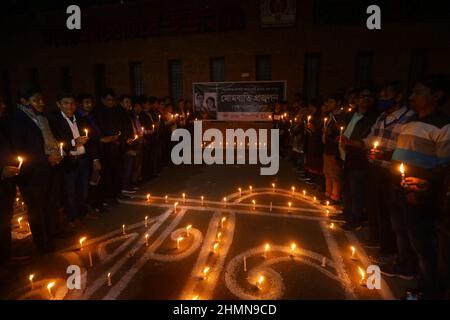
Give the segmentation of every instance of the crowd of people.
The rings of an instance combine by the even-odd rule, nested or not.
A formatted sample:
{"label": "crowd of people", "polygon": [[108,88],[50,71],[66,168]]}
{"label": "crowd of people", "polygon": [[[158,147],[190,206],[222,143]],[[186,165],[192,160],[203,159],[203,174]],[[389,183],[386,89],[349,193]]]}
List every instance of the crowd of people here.
{"label": "crowd of people", "polygon": [[0,168],[1,176],[0,189],[0,259],[2,264],[15,264],[11,257],[11,223],[14,201],[18,189],[28,210],[28,219],[34,244],[39,255],[55,251],[55,239],[68,237],[84,226],[89,219],[98,219],[102,212],[117,204],[119,195],[131,195],[137,192],[141,183],[160,175],[162,167],[170,165],[171,133],[176,127],[189,127],[194,117],[203,115],[192,113],[190,101],[179,100],[175,109],[168,97],[160,99],[154,97],[121,95],[117,97],[113,90],[107,89],[101,94],[99,106],[91,94],[74,95],[70,93],[63,93],[57,97],[55,110],[50,112],[51,106],[46,106],[43,94],[40,89],[28,89],[19,93],[17,106],[9,110],[0,98]]}
{"label": "crowd of people", "polygon": [[449,207],[450,187],[450,110],[446,104],[449,91],[448,80],[445,76],[436,75],[427,77],[417,82],[407,98],[400,82],[385,83],[379,89],[369,86],[341,93],[330,94],[320,101],[303,101],[301,95],[297,95],[294,104],[276,103],[273,118],[275,126],[281,130],[281,155],[288,157],[292,155],[300,179],[323,194],[324,200],[343,207],[342,213],[329,218],[334,221],[341,221],[340,228],[346,231],[361,231],[361,235],[368,234],[363,245],[378,251],[371,258],[385,276],[419,281],[416,294],[425,298],[450,297],[450,211]]}
{"label": "crowd of people", "polygon": [[[417,278],[420,292],[424,298],[449,297],[450,257],[449,171],[450,153],[450,117],[444,107],[449,90],[446,78],[442,76],[430,76],[416,83],[410,96],[406,97],[400,82],[387,83],[377,90],[370,86],[330,95],[321,100],[304,101],[299,93],[292,104],[276,102],[272,115],[273,127],[280,130],[280,156],[292,157],[301,181],[323,193],[324,200],[343,207],[342,213],[329,218],[342,221],[341,228],[347,232],[367,228],[368,237],[364,243],[365,247],[378,248],[378,254],[371,257],[385,276],[407,279]],[[17,107],[8,109],[0,98],[0,258],[3,265],[11,262],[11,224],[14,200],[18,189],[28,209],[28,218],[35,246],[41,254],[52,252],[54,239],[72,234],[89,219],[96,219],[104,211],[117,204],[117,196],[136,194],[141,183],[159,175],[163,167],[170,165],[171,133],[177,127],[189,128],[195,118],[201,119],[209,115],[193,112],[190,101],[180,100],[175,107],[169,98],[117,96],[112,89],[105,89],[98,104],[91,94],[74,95],[65,93],[58,96],[55,111],[47,112],[43,93],[37,88],[19,93]]]}

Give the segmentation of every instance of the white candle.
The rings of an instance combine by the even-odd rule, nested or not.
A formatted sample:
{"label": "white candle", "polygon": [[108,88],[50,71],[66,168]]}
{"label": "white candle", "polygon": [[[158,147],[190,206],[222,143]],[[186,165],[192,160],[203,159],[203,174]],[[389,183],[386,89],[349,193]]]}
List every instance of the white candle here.
{"label": "white candle", "polygon": [[294,243],[292,243],[291,246],[291,256],[293,257],[295,253],[296,248],[296,244]]}
{"label": "white candle", "polygon": [[201,196],[201,204],[203,207],[204,203],[204,196]]}
{"label": "white candle", "polygon": [[324,257],[323,256],[321,266],[324,267],[326,267],[327,259],[328,258]]}
{"label": "white candle", "polygon": [[242,195],[242,189],[240,188],[238,188],[240,198]]}
{"label": "white candle", "polygon": [[256,284],[256,287],[260,290],[262,289],[262,285],[265,279],[264,276],[261,275],[261,277],[260,275]]}
{"label": "white candle", "polygon": [[20,216],[17,220],[18,222],[19,228],[22,229],[21,221],[24,219],[21,217]]}
{"label": "white candle", "polygon": [[221,224],[220,225],[222,229],[224,226],[225,220],[226,222],[226,217],[223,217],[221,220]]}
{"label": "white candle", "polygon": [[340,127],[340,137],[339,141],[343,140],[342,139],[344,127]]}
{"label": "white candle", "polygon": [[303,196],[306,197],[306,190],[303,190]]}
{"label": "white candle", "polygon": [[178,202],[175,202],[174,205],[174,213],[176,213]]}
{"label": "white candle", "polygon": [[19,156],[18,157],[19,164],[18,167],[19,171],[20,170],[22,166],[23,162],[23,158]]}
{"label": "white candle", "polygon": [[274,193],[275,191],[275,183],[272,183],[272,189]]}
{"label": "white candle", "polygon": [[60,144],[60,156],[63,157],[64,156],[63,145],[65,144],[61,143]]}
{"label": "white candle", "polygon": [[108,273],[107,276],[107,285],[110,287],[112,285],[111,278],[111,273]]}
{"label": "white candle", "polygon": [[226,201],[227,201],[226,197],[223,198],[224,206],[226,209]]}
{"label": "white candle", "polygon": [[252,192],[252,186],[250,184],[249,189],[251,195]]}
{"label": "white candle", "polygon": [[80,251],[84,250],[83,249],[83,244],[86,239],[86,237],[83,237],[79,239],[80,247]]}
{"label": "white candle", "polygon": [[124,236],[126,233],[126,228],[125,224],[123,225],[122,226],[122,232]]}
{"label": "white candle", "polygon": [[93,267],[93,264],[91,251],[88,252],[89,260],[90,267]]}
{"label": "white candle", "polygon": [[183,200],[183,204],[185,204],[185,198],[186,196],[184,192],[182,195]]}
{"label": "white candle", "polygon": [[247,272],[247,260],[245,255],[244,257],[244,261],[243,259],[244,263],[244,272]]}
{"label": "white candle", "polygon": [[291,202],[288,202],[288,206],[289,208],[288,212],[291,212],[291,208],[292,204]]}
{"label": "white candle", "polygon": [[218,252],[218,249],[219,243],[215,243],[213,246],[213,252],[214,254]]}
{"label": "white candle", "polygon": [[256,201],[254,200],[252,200],[253,206],[253,210],[255,210],[256,206]]}
{"label": "white candle", "polygon": [[202,274],[203,272],[203,280],[206,280],[208,275],[209,270],[210,272],[210,267],[206,267],[204,268]]}
{"label": "white candle", "polygon": [[324,119],[324,128],[326,128],[328,118],[326,116]]}
{"label": "white candle", "polygon": [[373,145],[374,152],[376,150],[379,144],[378,140],[377,142],[376,140]]}
{"label": "white candle", "polygon": [[178,237],[177,240],[177,250],[181,249],[180,248],[180,242],[185,238],[181,237]]}
{"label": "white candle", "polygon": [[168,197],[169,196],[165,195],[165,203],[169,202],[168,201]]}
{"label": "white candle", "polygon": [[35,275],[34,274],[30,274],[28,278],[30,282],[30,287],[32,291],[34,288],[34,284],[33,280]]}
{"label": "white candle", "polygon": [[354,246],[352,246],[350,247],[351,251],[351,259],[354,260],[355,260],[355,258],[356,250]]}
{"label": "white candle", "polygon": [[295,187],[293,186],[292,185],[291,189],[294,194],[295,194]]}
{"label": "white candle", "polygon": [[87,138],[88,136],[88,129],[84,129],[85,135]]}
{"label": "white candle", "polygon": [[145,216],[144,222],[145,226],[146,229],[148,225],[148,216]]}
{"label": "white candle", "polygon": [[268,244],[266,244],[264,248],[264,258],[267,258],[267,254],[270,248],[270,245]]}
{"label": "white candle", "polygon": [[192,225],[187,225],[186,228],[186,236],[189,237],[189,231],[192,227]]}
{"label": "white candle", "polygon": [[146,197],[147,201],[150,201],[151,195],[152,194],[147,194]]}
{"label": "white candle", "polygon": [[52,288],[54,287],[55,283],[56,282],[50,282],[49,284],[48,282],[47,289],[51,298],[52,299],[53,299]]}
{"label": "white candle", "polygon": [[399,171],[400,169],[401,177],[401,183],[403,187],[405,184],[405,167],[403,163],[401,163],[400,167]]}
{"label": "white candle", "polygon": [[272,202],[270,202],[270,212],[272,212]]}
{"label": "white candle", "polygon": [[307,124],[309,124],[311,119],[311,118],[310,114],[307,118]]}
{"label": "white candle", "polygon": [[148,241],[149,235],[147,234],[145,234],[145,239],[146,245],[148,248],[149,243],[148,245]]}
{"label": "white candle", "polygon": [[217,237],[217,241],[220,242],[222,235],[222,233],[220,232],[218,232]]}

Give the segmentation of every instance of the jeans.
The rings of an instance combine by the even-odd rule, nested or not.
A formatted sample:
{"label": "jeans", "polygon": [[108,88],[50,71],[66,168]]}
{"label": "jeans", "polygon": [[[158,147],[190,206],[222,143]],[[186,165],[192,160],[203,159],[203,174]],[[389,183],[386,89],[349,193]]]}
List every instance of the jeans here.
{"label": "jeans", "polygon": [[66,196],[66,203],[65,205],[66,211],[69,221],[72,221],[85,215],[87,211],[88,188],[89,184],[89,161],[87,156],[82,156],[76,160],[76,162],[68,169],[64,170],[64,181]]}
{"label": "jeans", "polygon": [[348,222],[355,223],[360,223],[362,220],[365,201],[366,193],[365,187],[366,185],[366,179],[367,175],[366,170],[357,168],[344,167],[343,176],[343,186],[344,208],[344,214]]}

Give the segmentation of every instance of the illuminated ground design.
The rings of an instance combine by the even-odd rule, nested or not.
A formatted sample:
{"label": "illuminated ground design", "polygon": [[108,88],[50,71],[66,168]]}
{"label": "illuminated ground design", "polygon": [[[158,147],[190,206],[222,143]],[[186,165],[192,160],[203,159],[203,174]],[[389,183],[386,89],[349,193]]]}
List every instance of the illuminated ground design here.
{"label": "illuminated ground design", "polygon": [[[403,291],[410,283],[381,279],[381,290],[370,290],[361,284],[361,275],[358,267],[364,270],[370,265],[368,255],[358,241],[358,234],[343,232],[327,218],[327,209],[331,215],[340,210],[320,201],[306,187],[299,184],[289,164],[285,162],[277,177],[264,177],[257,174],[259,168],[250,166],[196,167],[172,167],[164,171],[162,176],[146,186],[133,198],[121,199],[121,204],[100,219],[93,221],[88,229],[61,244],[62,250],[56,254],[35,260],[33,264],[11,275],[2,275],[2,297],[16,299],[277,299],[393,299],[401,297]],[[14,234],[19,251],[29,246],[30,239],[26,237],[28,228],[24,217],[19,228],[17,219],[24,216],[18,199]],[[66,267],[78,264],[81,268],[81,290],[66,290]],[[86,236],[82,251],[78,239]],[[34,274],[32,289],[29,274]],[[51,281],[55,283],[53,287],[46,288]]]}

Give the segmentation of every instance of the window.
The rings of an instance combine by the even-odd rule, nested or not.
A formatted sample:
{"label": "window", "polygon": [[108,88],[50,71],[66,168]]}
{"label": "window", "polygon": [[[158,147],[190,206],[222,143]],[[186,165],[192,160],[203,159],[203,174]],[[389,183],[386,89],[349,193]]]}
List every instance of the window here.
{"label": "window", "polygon": [[142,63],[140,62],[132,62],[129,67],[130,69],[130,84],[131,94],[136,96],[143,95],[144,93],[143,81],[142,72]]}
{"label": "window", "polygon": [[356,66],[355,85],[358,87],[364,86],[370,84],[372,79],[372,53],[368,51],[362,51],[360,52],[359,52],[357,57]]}
{"label": "window", "polygon": [[408,92],[411,92],[410,91],[417,80],[424,76],[426,69],[427,55],[425,50],[423,49],[416,49],[412,51],[409,71],[408,86]]}
{"label": "window", "polygon": [[71,92],[72,90],[72,78],[70,68],[66,66],[62,66],[64,67],[61,67],[62,91],[65,92]]}
{"label": "window", "polygon": [[39,72],[37,68],[31,68],[30,71],[30,83],[32,88],[34,88],[41,89],[40,85],[40,81]]}
{"label": "window", "polygon": [[269,55],[260,55],[256,57],[256,80],[259,81],[267,81],[272,80],[272,57]]}
{"label": "window", "polygon": [[95,95],[97,99],[97,103],[98,102],[100,101],[100,97],[102,93],[106,87],[105,68],[104,64],[95,64],[94,67],[94,85]]}
{"label": "window", "polygon": [[175,103],[182,98],[183,94],[182,71],[182,65],[181,60],[170,60],[169,63],[169,89],[172,100]]}
{"label": "window", "polygon": [[210,81],[215,82],[221,82],[225,81],[225,62],[224,58],[211,58],[210,61]]}
{"label": "window", "polygon": [[310,100],[319,97],[320,61],[320,54],[305,54],[304,73],[304,89],[305,99]]}
{"label": "window", "polygon": [[11,93],[10,82],[8,70],[4,69],[6,70],[2,70],[1,75],[1,87],[0,91],[6,105],[6,106],[10,108],[12,104]]}

